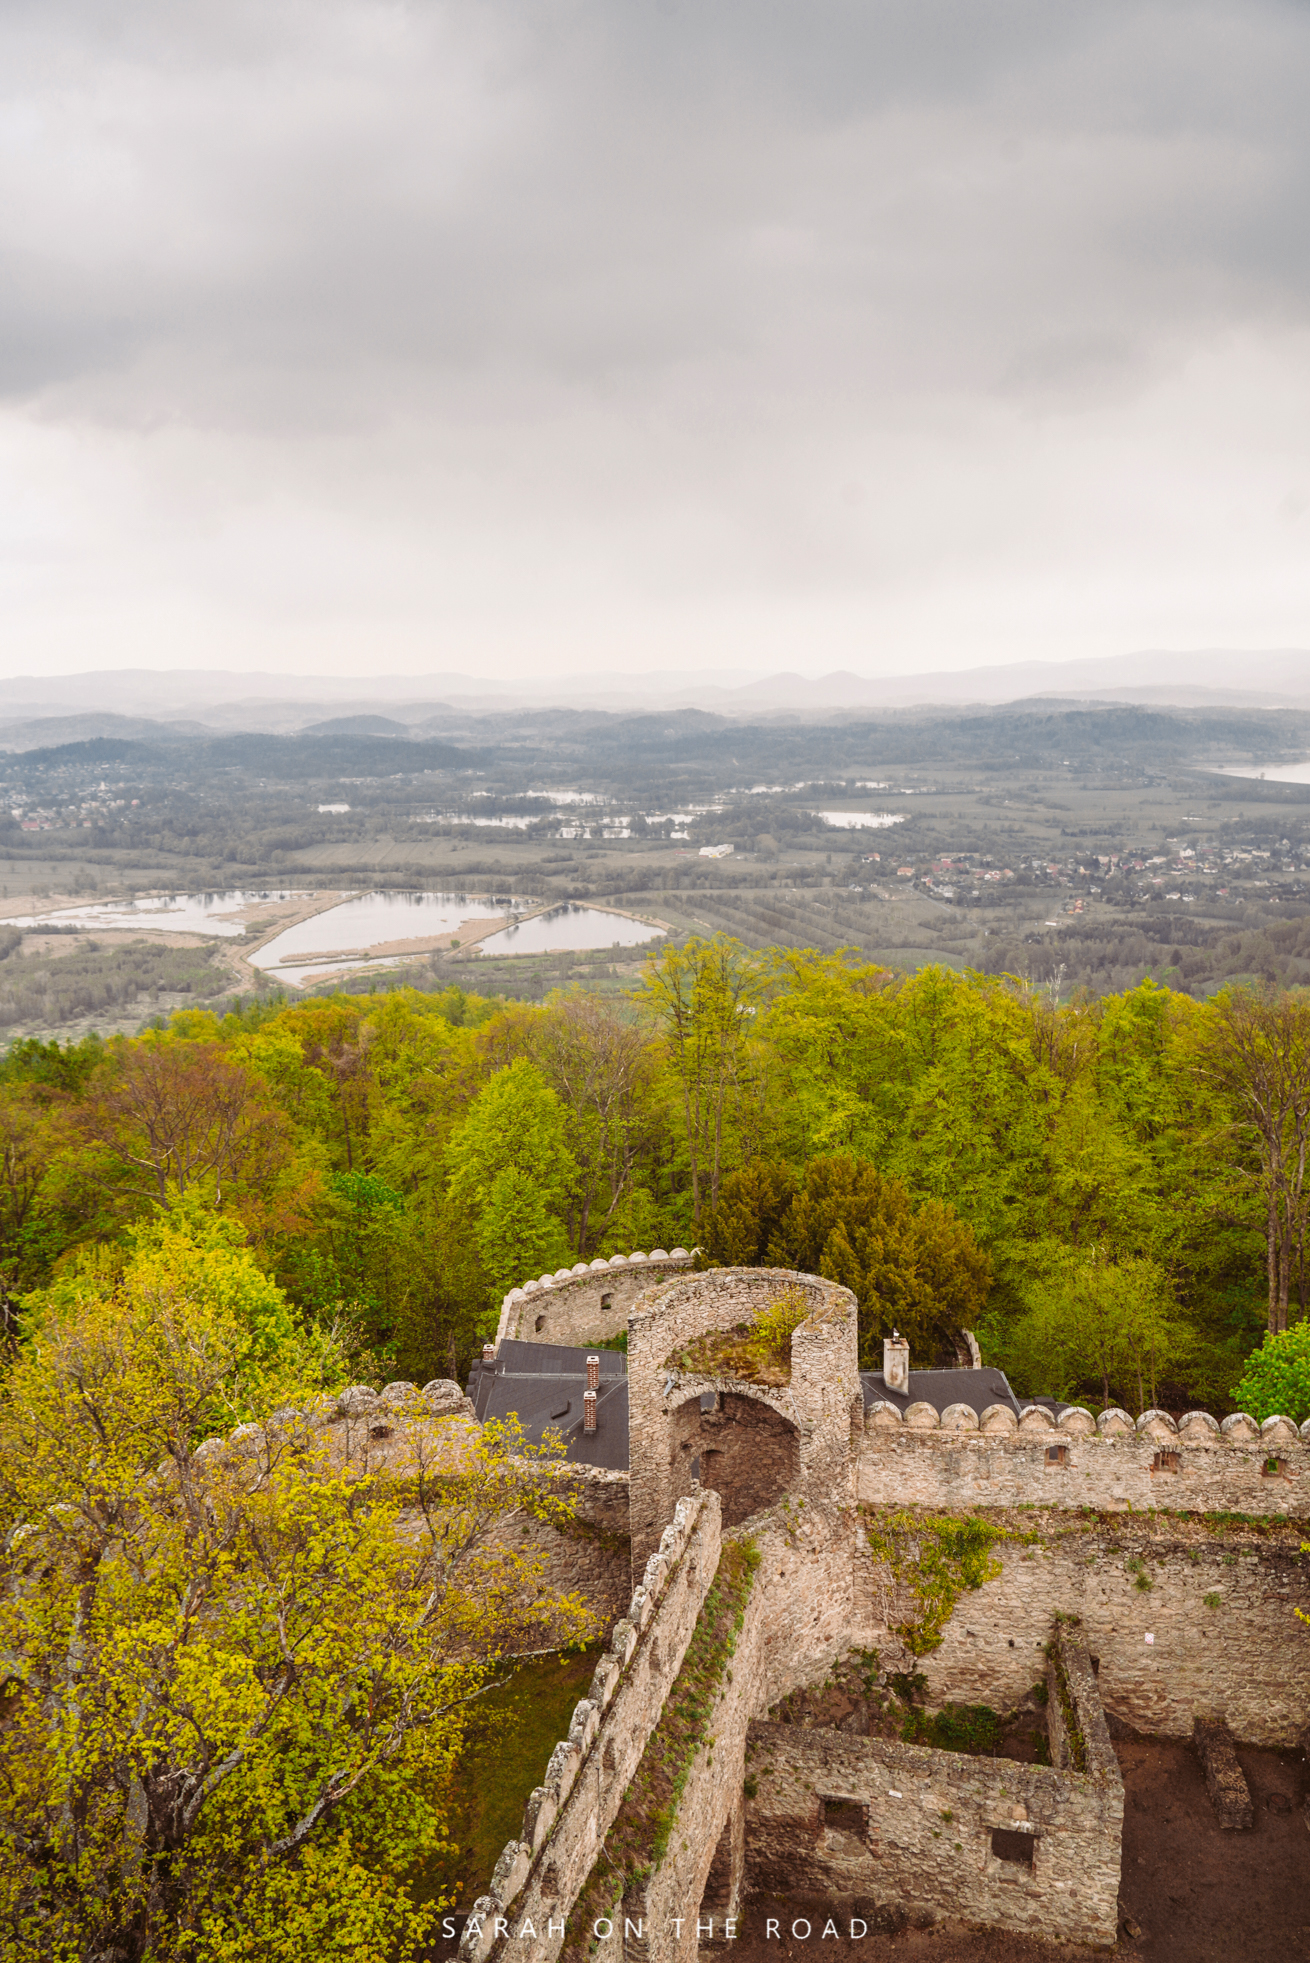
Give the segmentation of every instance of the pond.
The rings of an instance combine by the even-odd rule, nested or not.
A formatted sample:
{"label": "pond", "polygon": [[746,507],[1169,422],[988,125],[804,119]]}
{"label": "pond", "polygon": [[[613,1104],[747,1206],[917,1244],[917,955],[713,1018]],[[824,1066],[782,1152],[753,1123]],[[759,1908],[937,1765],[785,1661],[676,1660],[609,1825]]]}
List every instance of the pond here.
{"label": "pond", "polygon": [[275,978],[296,982],[314,957],[336,965],[366,960],[380,950],[393,951],[396,943],[460,938],[463,926],[475,920],[482,922],[532,902],[464,893],[409,891],[365,894],[350,898],[288,928],[253,954],[251,963]]}
{"label": "pond", "polygon": [[882,812],[825,810],[814,813],[829,825],[838,828],[887,828],[906,821],[907,814]]}
{"label": "pond", "polygon": [[145,896],[78,905],[38,915],[15,917],[7,923],[22,928],[71,924],[104,931],[196,933],[219,937],[237,937],[245,932],[244,911],[261,904],[283,903],[309,894],[298,894],[292,889],[274,890],[270,889]]}
{"label": "pond", "polygon": [[646,922],[596,908],[570,903],[491,935],[482,942],[481,950],[485,955],[532,954],[557,951],[598,950],[614,946],[633,947],[661,937],[664,930]]}
{"label": "pond", "polygon": [[1218,773],[1248,779],[1261,779],[1273,782],[1310,783],[1310,758],[1289,764],[1264,766],[1253,764],[1231,765],[1220,767]]}

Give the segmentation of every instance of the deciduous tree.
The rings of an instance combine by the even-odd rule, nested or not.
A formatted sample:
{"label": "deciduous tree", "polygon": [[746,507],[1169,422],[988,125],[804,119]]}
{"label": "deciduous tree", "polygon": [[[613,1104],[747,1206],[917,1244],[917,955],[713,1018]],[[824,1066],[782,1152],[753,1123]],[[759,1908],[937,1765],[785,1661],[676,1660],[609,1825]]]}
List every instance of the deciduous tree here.
{"label": "deciduous tree", "polygon": [[[577,1602],[544,1598],[536,1562],[496,1531],[516,1507],[561,1520],[569,1508],[554,1486],[534,1481],[518,1431],[422,1423],[414,1411],[405,1516],[400,1489],[285,1408],[289,1392],[312,1398],[321,1357],[300,1354],[293,1326],[252,1374],[251,1273],[237,1260],[225,1283],[216,1255],[173,1284],[163,1238],[144,1267],[97,1291],[90,1279],[34,1306],[33,1325],[0,1404],[0,1840],[0,1952],[16,1963],[292,1963],[307,1953],[345,1963],[414,1956],[432,1921],[405,1877],[442,1836],[444,1798],[465,1712],[505,1650],[585,1628]],[[203,1441],[216,1417],[241,1412],[249,1423],[234,1439]]]}

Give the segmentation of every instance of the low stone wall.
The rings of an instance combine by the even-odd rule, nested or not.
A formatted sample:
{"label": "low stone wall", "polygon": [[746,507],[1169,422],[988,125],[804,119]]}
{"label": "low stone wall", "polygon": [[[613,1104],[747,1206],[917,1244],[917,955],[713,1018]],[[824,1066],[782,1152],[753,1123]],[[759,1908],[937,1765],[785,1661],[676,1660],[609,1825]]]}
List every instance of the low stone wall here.
{"label": "low stone wall", "polygon": [[1058,1940],[1111,1945],[1116,1939],[1124,1790],[1086,1655],[1075,1638],[1059,1645],[1080,1742],[1079,1764],[1037,1766],[782,1724],[758,1722],[749,1726],[745,1836],[748,1890],[823,1903],[823,1916],[840,1900],[927,1910]]}
{"label": "low stone wall", "polygon": [[598,1664],[589,1694],[576,1708],[568,1736],[553,1751],[542,1783],[528,1801],[521,1840],[509,1843],[497,1864],[488,1894],[478,1900],[466,1924],[458,1954],[468,1963],[503,1953],[522,1963],[551,1963],[564,1945],[568,1912],[585,1883],[678,1672],[718,1564],[721,1546],[718,1496],[704,1492],[684,1499],[650,1559],[625,1617],[615,1625],[609,1650]]}
{"label": "low stone wall", "polygon": [[[1015,1538],[993,1546],[1002,1572],[976,1590],[962,1590],[938,1648],[912,1661],[928,1678],[931,1702],[985,1702],[1000,1710],[1012,1708],[1044,1673],[1043,1651],[1054,1616],[1075,1615],[1099,1669],[1100,1692],[1107,1709],[1142,1731],[1190,1738],[1196,1709],[1224,1713],[1236,1737],[1257,1745],[1294,1743],[1310,1706],[1310,1630],[1292,1611],[1310,1608],[1310,1558],[1300,1554],[1301,1528],[1288,1525],[1259,1534],[1235,1524],[1214,1537],[1201,1524],[1133,1516],[1114,1528],[1049,1514],[1010,1516]],[[857,1641],[880,1650],[885,1667],[901,1667],[897,1627],[921,1613],[909,1590],[869,1553],[866,1541],[856,1557]]]}
{"label": "low stone wall", "polygon": [[962,1404],[941,1415],[927,1404],[912,1405],[904,1416],[889,1403],[878,1403],[866,1414],[856,1473],[858,1498],[869,1506],[906,1503],[951,1510],[1036,1503],[1074,1508],[1163,1508],[1303,1517],[1310,1512],[1310,1420],[1298,1430],[1288,1419],[1270,1418],[1262,1425],[1243,1413],[1218,1422],[1207,1413],[1189,1413],[1178,1423],[1164,1412],[1148,1412],[1135,1422],[1121,1410],[1104,1411],[1098,1420],[1082,1408],[1067,1409],[1056,1424],[1042,1408],[1029,1406],[1018,1421],[1007,1407],[994,1405],[979,1417]]}
{"label": "low stone wall", "polygon": [[626,1330],[629,1311],[640,1296],[653,1285],[690,1269],[695,1255],[678,1247],[670,1252],[660,1249],[599,1259],[532,1280],[510,1291],[503,1299],[495,1340],[498,1345],[503,1338],[550,1343],[570,1347],[610,1341]]}

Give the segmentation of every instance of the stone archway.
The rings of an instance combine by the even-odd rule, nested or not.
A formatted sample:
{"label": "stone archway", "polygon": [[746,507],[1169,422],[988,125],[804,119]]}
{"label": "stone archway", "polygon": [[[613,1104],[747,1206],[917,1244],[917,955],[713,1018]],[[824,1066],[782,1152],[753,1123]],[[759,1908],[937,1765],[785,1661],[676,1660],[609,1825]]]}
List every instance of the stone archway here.
{"label": "stone archway", "polygon": [[670,1471],[676,1492],[689,1492],[693,1478],[720,1494],[723,1526],[729,1529],[774,1504],[797,1483],[800,1467],[799,1434],[795,1425],[764,1401],[731,1391],[703,1393],[686,1401],[670,1415]]}

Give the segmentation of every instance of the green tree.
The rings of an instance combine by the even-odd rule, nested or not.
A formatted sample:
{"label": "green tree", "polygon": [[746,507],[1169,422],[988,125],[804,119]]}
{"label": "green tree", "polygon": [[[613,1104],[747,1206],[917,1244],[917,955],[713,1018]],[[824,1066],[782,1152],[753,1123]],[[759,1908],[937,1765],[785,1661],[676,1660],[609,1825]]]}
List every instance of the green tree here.
{"label": "green tree", "polygon": [[642,1166],[659,1140],[666,1112],[656,1090],[658,1051],[645,1030],[597,997],[574,991],[550,1003],[532,1030],[533,1057],[566,1111],[568,1142],[579,1171],[570,1217],[575,1258],[585,1258],[595,1251],[625,1213],[631,1215]]}
{"label": "green tree", "polygon": [[1260,1420],[1279,1414],[1300,1424],[1310,1417],[1310,1320],[1303,1319],[1284,1331],[1266,1334],[1261,1347],[1248,1357],[1243,1374],[1231,1391],[1236,1404]]}
{"label": "green tree", "polygon": [[579,1174],[568,1145],[565,1109],[536,1066],[521,1056],[492,1078],[475,1100],[448,1145],[447,1219],[466,1224],[479,1258],[484,1288],[493,1292],[495,1307],[506,1288],[567,1262],[569,1248],[563,1218]]}
{"label": "green tree", "polygon": [[[515,1508],[563,1522],[569,1510],[532,1472],[518,1431],[408,1418],[407,1513],[398,1484],[372,1475],[337,1429],[323,1434],[285,1408],[287,1395],[313,1399],[321,1356],[302,1353],[297,1384],[295,1331],[272,1340],[278,1309],[237,1260],[228,1273],[217,1246],[202,1251],[180,1284],[169,1286],[172,1224],[114,1287],[72,1289],[34,1305],[32,1330],[0,1400],[0,1648],[7,1676],[0,1734],[0,1952],[13,1963],[291,1963],[308,1952],[342,1963],[413,1957],[430,1932],[434,1909],[415,1903],[404,1876],[442,1840],[445,1796],[467,1709],[504,1652],[586,1629],[577,1601],[542,1594],[539,1565],[497,1535]],[[217,1413],[251,1420],[231,1440],[204,1440]],[[279,1362],[251,1370],[252,1322]]]}
{"label": "green tree", "polygon": [[755,1157],[723,1179],[718,1202],[709,1218],[704,1237],[704,1261],[715,1266],[758,1266],[765,1261],[770,1242],[776,1237],[798,1188],[794,1173],[784,1162]]}
{"label": "green tree", "polygon": [[707,942],[694,935],[681,946],[670,945],[649,959],[638,996],[662,1030],[682,1109],[684,1142],[690,1171],[693,1230],[699,1231],[703,1209],[716,1206],[732,1118],[739,1114],[747,1096],[754,1021],[764,994],[765,976],[761,964],[747,954],[739,942],[720,934]]}
{"label": "green tree", "polygon": [[1305,1238],[1310,1199],[1306,1173],[1310,1151],[1310,996],[1227,988],[1212,1004],[1195,1053],[1197,1067],[1227,1095],[1235,1115],[1234,1131],[1249,1150],[1250,1177],[1258,1188],[1264,1220],[1268,1293],[1268,1330],[1274,1333],[1287,1329],[1291,1288],[1296,1282],[1301,1316],[1306,1314]]}
{"label": "green tree", "polygon": [[1115,1261],[1094,1249],[1082,1254],[1053,1242],[1036,1251],[1037,1277],[1030,1286],[1030,1309],[998,1345],[1003,1361],[1021,1384],[1064,1399],[1095,1388],[1104,1407],[1115,1394],[1138,1413],[1155,1405],[1161,1381],[1187,1366],[1195,1338],[1180,1314],[1166,1272],[1148,1257],[1128,1257]]}
{"label": "green tree", "polygon": [[977,1321],[986,1301],[991,1268],[967,1226],[941,1201],[914,1202],[903,1183],[848,1155],[812,1159],[798,1188],[792,1190],[785,1167],[756,1160],[724,1184],[721,1202],[709,1225],[708,1248],[720,1259],[743,1265],[764,1263],[816,1273],[852,1289],[859,1305],[860,1359],[865,1369],[881,1365],[880,1338],[899,1326],[924,1365],[942,1353],[954,1361],[961,1330]]}

